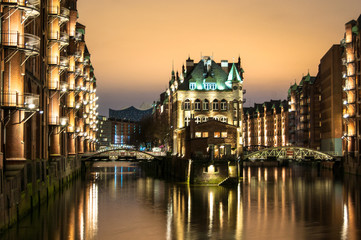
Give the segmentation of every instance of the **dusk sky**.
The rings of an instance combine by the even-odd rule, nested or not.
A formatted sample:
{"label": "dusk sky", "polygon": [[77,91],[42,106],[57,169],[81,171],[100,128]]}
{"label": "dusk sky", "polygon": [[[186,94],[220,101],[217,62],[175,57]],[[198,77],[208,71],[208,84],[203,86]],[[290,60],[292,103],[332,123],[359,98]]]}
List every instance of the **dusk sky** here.
{"label": "dusk sky", "polygon": [[320,59],[333,44],[338,44],[343,37],[345,23],[353,19],[357,19],[361,12],[360,0],[239,0],[177,0],[135,0],[131,1],[111,0],[78,0],[79,21],[86,26],[86,42],[89,49],[97,80],[97,92],[99,96],[100,114],[108,116],[108,108],[119,109],[132,105],[139,107],[143,102],[150,103],[159,98],[159,94],[166,89],[174,61],[175,70],[181,71],[182,65],[189,56],[198,62],[201,54],[207,56],[213,55],[215,61],[227,60],[232,61],[240,56],[245,73],[244,87],[247,91],[245,97],[247,101],[246,105],[271,99],[285,99],[290,83],[298,82],[309,71],[311,75],[316,75]]}

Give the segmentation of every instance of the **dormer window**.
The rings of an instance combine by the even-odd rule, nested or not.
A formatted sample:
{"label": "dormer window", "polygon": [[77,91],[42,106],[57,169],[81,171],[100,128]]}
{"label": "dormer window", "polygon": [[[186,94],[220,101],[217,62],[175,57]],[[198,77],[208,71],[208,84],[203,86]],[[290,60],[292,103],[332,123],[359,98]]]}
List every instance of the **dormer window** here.
{"label": "dormer window", "polygon": [[216,88],[216,83],[205,83],[204,86],[205,89],[208,90],[215,90]]}
{"label": "dormer window", "polygon": [[192,90],[196,89],[196,83],[192,82],[191,82],[189,86],[190,90]]}

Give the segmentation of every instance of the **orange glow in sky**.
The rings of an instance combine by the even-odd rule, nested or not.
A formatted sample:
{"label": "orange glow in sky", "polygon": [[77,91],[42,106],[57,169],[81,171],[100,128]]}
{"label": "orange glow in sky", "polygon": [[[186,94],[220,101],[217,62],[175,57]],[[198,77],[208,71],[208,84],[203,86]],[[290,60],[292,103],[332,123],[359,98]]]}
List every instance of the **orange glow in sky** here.
{"label": "orange glow in sky", "polygon": [[111,0],[78,0],[79,21],[86,26],[86,40],[97,79],[97,94],[99,95],[100,111],[101,115],[107,115],[109,108],[118,109],[132,105],[137,107],[144,102],[150,103],[159,98],[159,94],[166,89],[174,61],[175,70],[181,71],[182,65],[189,56],[198,62],[201,55],[213,56],[216,62],[223,60],[236,60],[240,55],[245,73],[246,105],[271,99],[284,99],[291,83],[300,81],[301,77],[309,71],[311,75],[316,75],[320,59],[333,44],[338,44],[343,37],[345,23],[353,19],[357,19],[361,12],[360,0],[239,0],[152,0],[135,0],[131,1]]}

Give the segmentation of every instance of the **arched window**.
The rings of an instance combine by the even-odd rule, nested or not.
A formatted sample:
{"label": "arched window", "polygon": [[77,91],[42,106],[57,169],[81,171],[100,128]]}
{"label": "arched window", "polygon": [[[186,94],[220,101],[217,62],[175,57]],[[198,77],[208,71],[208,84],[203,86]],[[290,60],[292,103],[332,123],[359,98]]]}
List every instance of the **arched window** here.
{"label": "arched window", "polygon": [[207,122],[208,121],[208,117],[202,117],[202,122]]}
{"label": "arched window", "polygon": [[221,117],[220,120],[222,122],[227,123],[227,117]]}
{"label": "arched window", "polygon": [[209,102],[206,98],[203,102],[203,110],[209,110]]}
{"label": "arched window", "polygon": [[225,111],[226,109],[227,111],[227,102],[224,98],[221,102],[221,110]]}
{"label": "arched window", "polygon": [[190,118],[189,117],[185,117],[185,126],[189,126],[190,120]]}
{"label": "arched window", "polygon": [[219,103],[217,99],[216,98],[213,102],[213,110],[218,110],[219,106]]}
{"label": "arched window", "polygon": [[184,106],[184,110],[190,110],[190,101],[188,98],[186,101],[185,99]]}
{"label": "arched window", "polygon": [[201,123],[201,118],[200,117],[196,117],[195,120],[195,122],[198,123],[196,124]]}
{"label": "arched window", "polygon": [[195,105],[194,106],[196,111],[200,111],[201,109],[201,101],[198,99],[195,100]]}

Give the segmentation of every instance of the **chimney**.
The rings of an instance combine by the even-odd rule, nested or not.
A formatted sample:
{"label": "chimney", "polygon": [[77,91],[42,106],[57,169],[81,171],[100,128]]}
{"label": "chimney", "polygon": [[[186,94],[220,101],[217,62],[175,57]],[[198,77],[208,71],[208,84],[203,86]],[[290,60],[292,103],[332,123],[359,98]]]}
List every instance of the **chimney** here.
{"label": "chimney", "polygon": [[228,75],[229,71],[228,64],[228,60],[221,60],[221,67],[224,72]]}
{"label": "chimney", "polygon": [[191,72],[193,70],[194,66],[194,60],[190,59],[190,56],[186,61],[186,68],[187,74]]}

